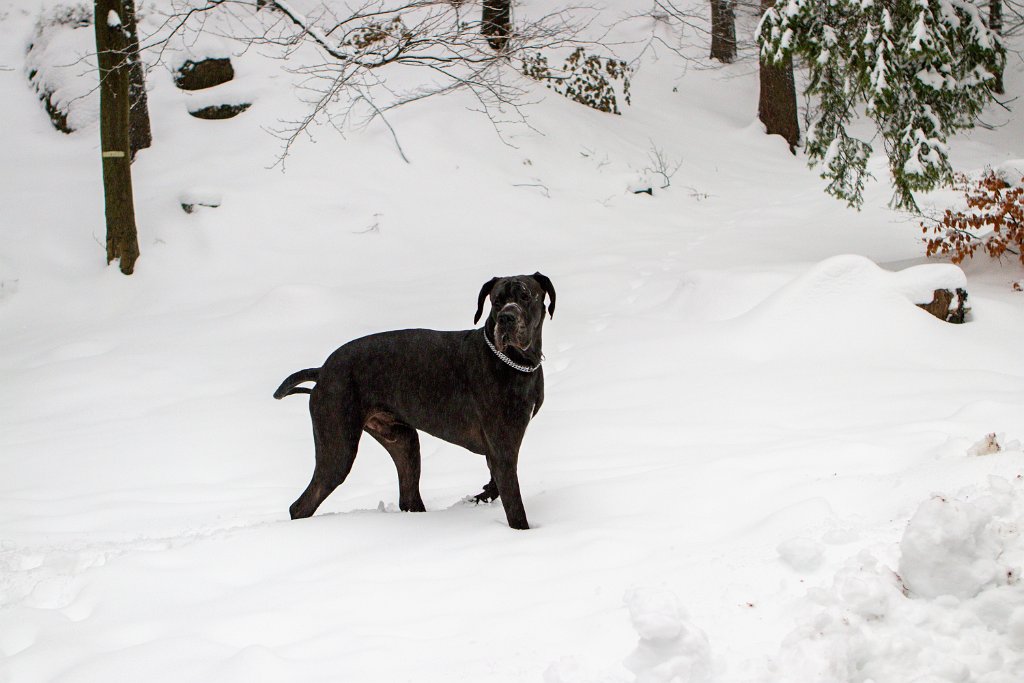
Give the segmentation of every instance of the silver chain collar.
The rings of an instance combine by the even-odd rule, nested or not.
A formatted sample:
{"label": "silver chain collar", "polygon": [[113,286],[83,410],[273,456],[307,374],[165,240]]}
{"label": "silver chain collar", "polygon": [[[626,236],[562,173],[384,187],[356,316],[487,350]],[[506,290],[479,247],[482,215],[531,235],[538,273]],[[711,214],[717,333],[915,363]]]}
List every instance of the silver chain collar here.
{"label": "silver chain collar", "polygon": [[522,365],[515,362],[496,348],[487,335],[486,330],[483,335],[488,346],[499,359],[509,366],[518,371],[526,373],[531,373],[540,368],[543,361],[543,355],[540,363],[535,366]]}

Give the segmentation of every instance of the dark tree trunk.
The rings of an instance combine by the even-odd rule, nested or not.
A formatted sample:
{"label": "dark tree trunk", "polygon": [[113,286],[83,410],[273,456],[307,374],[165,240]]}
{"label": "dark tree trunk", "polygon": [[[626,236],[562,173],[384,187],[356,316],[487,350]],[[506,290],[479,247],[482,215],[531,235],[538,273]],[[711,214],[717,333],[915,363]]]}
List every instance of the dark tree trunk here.
{"label": "dark tree trunk", "polygon": [[989,7],[989,27],[992,31],[1001,36],[1003,31],[1002,6],[1002,0],[990,0]]}
{"label": "dark tree trunk", "polygon": [[725,63],[730,63],[734,61],[737,55],[734,4],[733,0],[710,0],[711,6],[711,46],[710,57]]}
{"label": "dark tree trunk", "polygon": [[[1003,0],[990,0],[989,5],[989,29],[1001,37],[1003,33],[1003,18],[1002,14]],[[1001,70],[996,76],[996,83],[994,87],[995,94],[1005,94],[1003,78],[1003,73]]]}
{"label": "dark tree trunk", "polygon": [[129,39],[123,23],[125,15],[122,0],[94,0],[95,27],[100,83],[100,128],[106,223],[106,239],[107,263],[118,258],[121,271],[126,275],[132,273],[139,253],[133,201],[130,162],[129,124],[130,112],[129,82],[130,62],[126,54]]}
{"label": "dark tree trunk", "polygon": [[507,44],[511,26],[511,0],[483,0],[481,33],[487,37],[489,46],[496,51],[503,51]]}
{"label": "dark tree trunk", "polygon": [[[767,135],[778,134],[785,138],[794,154],[800,136],[794,76],[791,56],[787,56],[781,63],[769,64],[762,55],[760,59],[760,77],[759,118],[765,124]],[[776,0],[761,0],[762,13],[774,5]]]}
{"label": "dark tree trunk", "polygon": [[139,150],[151,147],[152,137],[146,88],[145,71],[140,58],[135,5],[135,0],[122,0],[124,11],[124,27],[127,33],[128,44],[127,48],[130,65],[129,87],[130,99],[130,143],[131,159],[134,160],[136,154]]}

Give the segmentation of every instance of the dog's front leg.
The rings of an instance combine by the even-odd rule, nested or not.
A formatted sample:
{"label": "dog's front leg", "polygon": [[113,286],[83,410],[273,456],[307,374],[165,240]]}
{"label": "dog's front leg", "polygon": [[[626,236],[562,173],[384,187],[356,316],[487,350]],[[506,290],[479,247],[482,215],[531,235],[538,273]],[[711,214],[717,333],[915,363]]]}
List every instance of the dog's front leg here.
{"label": "dog's front leg", "polygon": [[492,480],[495,484],[501,501],[503,505],[509,526],[514,529],[528,529],[529,527],[521,495],[517,472],[518,452],[518,444],[502,443],[506,439],[494,439],[488,438],[489,451],[486,457]]}

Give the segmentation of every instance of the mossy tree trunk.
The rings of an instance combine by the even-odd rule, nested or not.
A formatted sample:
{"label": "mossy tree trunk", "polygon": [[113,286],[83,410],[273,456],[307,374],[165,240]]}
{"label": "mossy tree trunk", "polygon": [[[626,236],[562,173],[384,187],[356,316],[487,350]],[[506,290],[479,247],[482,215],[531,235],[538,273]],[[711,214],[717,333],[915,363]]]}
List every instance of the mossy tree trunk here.
{"label": "mossy tree trunk", "polygon": [[128,35],[128,57],[130,64],[129,89],[130,103],[130,147],[132,161],[139,150],[150,147],[152,143],[152,136],[148,105],[145,70],[140,59],[135,0],[122,0],[124,11],[124,27]]}
{"label": "mossy tree trunk", "polygon": [[[785,138],[793,154],[800,137],[794,75],[791,56],[787,56],[784,61],[776,64],[767,63],[763,55],[759,57],[760,67],[759,119],[765,124],[767,135],[778,134]],[[774,6],[776,0],[761,0],[761,13]]]}
{"label": "mossy tree trunk", "polygon": [[491,48],[499,52],[505,49],[508,42],[511,25],[511,0],[483,0],[482,9],[482,19],[481,32],[486,37]]}
{"label": "mossy tree trunk", "polygon": [[736,59],[737,51],[734,5],[733,0],[710,0],[711,8],[711,44],[710,57],[725,63],[731,63]]}
{"label": "mossy tree trunk", "polygon": [[107,263],[117,259],[121,271],[127,275],[132,274],[139,252],[134,211],[130,164],[131,154],[129,137],[130,105],[129,85],[130,61],[127,55],[129,40],[124,24],[124,8],[121,0],[94,0],[94,18],[100,82],[100,129],[106,224],[106,241]]}

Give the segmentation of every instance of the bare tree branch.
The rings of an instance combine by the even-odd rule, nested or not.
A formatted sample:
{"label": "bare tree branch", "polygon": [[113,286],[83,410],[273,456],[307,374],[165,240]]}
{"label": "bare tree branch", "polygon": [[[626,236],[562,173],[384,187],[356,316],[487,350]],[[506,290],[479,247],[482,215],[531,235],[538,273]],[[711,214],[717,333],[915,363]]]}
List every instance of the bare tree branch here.
{"label": "bare tree branch", "polygon": [[[479,4],[449,0],[324,0],[311,12],[300,11],[295,0],[263,0],[259,12],[255,0],[174,0],[172,10],[164,15],[157,29],[142,44],[163,54],[175,40],[179,44],[201,31],[238,41],[243,45],[272,48],[284,59],[303,49],[302,59],[288,60],[284,68],[299,77],[300,96],[309,108],[298,120],[282,121],[280,129],[270,131],[283,141],[282,163],[294,143],[307,134],[312,126],[325,123],[343,131],[349,125],[366,125],[379,118],[387,126],[403,159],[408,160],[386,115],[393,108],[460,91],[469,92],[496,127],[510,115],[521,124],[529,86],[519,74],[523,59],[542,50],[560,50],[584,44],[575,18],[581,7],[564,7],[534,19],[515,22],[502,49],[494,50],[484,34]],[[420,72],[419,85],[407,90],[394,89],[392,76],[412,69]],[[371,115],[355,117],[356,109],[365,106]],[[310,59],[309,45],[319,51],[320,59]]]}

